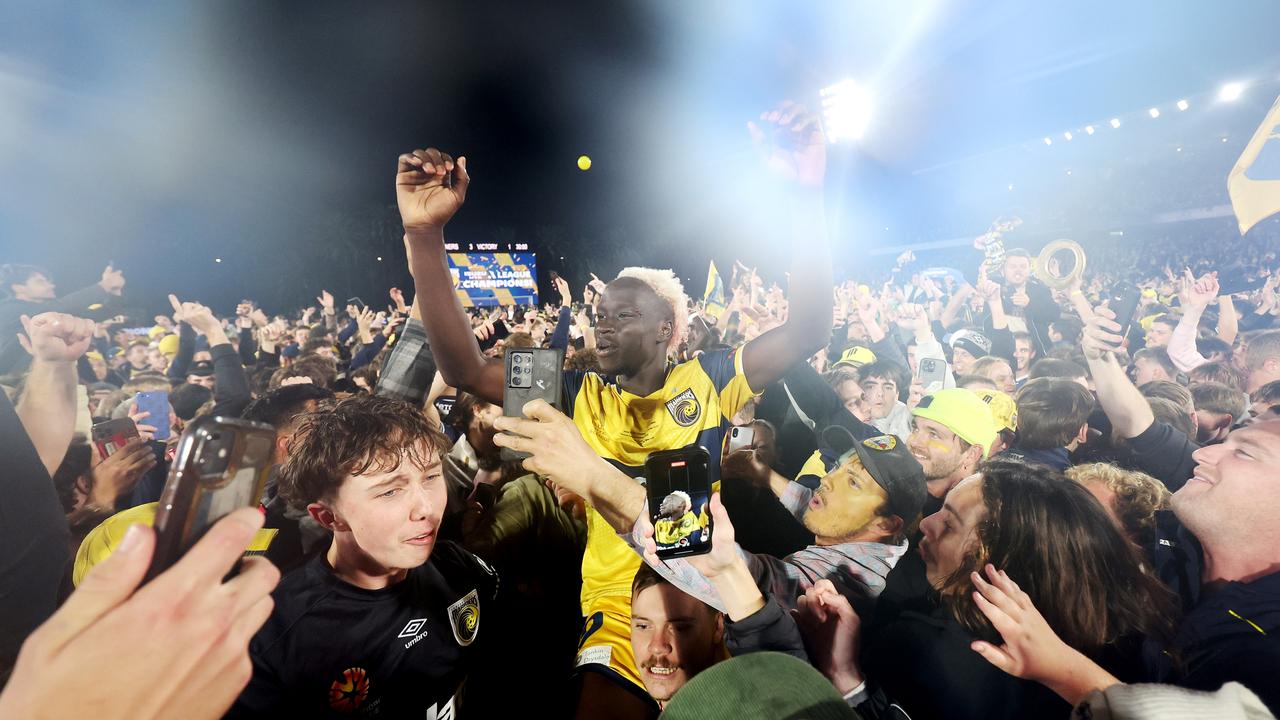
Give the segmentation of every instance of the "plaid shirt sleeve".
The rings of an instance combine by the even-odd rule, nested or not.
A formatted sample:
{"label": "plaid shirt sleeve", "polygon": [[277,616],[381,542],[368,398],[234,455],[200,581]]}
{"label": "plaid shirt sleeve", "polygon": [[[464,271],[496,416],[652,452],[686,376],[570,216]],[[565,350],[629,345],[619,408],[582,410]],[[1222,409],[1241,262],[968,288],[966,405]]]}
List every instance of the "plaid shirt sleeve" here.
{"label": "plaid shirt sleeve", "polygon": [[376,390],[376,395],[397,398],[419,405],[424,402],[430,390],[436,371],[436,366],[422,322],[411,317],[402,329],[400,337],[391,350],[380,372]]}

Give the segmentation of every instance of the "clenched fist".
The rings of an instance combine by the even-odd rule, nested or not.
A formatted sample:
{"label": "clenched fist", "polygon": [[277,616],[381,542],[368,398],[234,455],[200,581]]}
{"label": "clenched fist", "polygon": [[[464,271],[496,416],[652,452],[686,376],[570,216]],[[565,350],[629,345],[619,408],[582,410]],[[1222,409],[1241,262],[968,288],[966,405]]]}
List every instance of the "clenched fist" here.
{"label": "clenched fist", "polygon": [[400,156],[396,178],[396,194],[403,225],[408,233],[414,230],[437,230],[443,227],[464,203],[470,180],[465,157],[459,157],[456,163],[453,157],[434,148],[407,153]]}
{"label": "clenched fist", "polygon": [[92,321],[61,313],[49,312],[40,314],[32,318],[22,314],[20,319],[26,334],[18,333],[18,339],[23,348],[37,360],[48,362],[73,362],[86,352],[92,340],[95,330],[95,325]]}

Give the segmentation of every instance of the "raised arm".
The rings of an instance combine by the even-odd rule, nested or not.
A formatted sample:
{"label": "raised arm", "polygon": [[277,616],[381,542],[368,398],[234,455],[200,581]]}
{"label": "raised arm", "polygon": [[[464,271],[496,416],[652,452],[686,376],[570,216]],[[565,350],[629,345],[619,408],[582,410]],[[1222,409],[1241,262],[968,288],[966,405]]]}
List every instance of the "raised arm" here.
{"label": "raised arm", "polygon": [[94,328],[92,321],[60,313],[42,313],[34,318],[20,317],[26,333],[18,338],[22,346],[34,357],[24,391],[15,409],[48,474],[52,476],[62,462],[74,434],[76,415],[77,380],[76,361],[87,349],[92,339]]}
{"label": "raised arm", "polygon": [[[830,252],[826,232],[822,193],[826,161],[825,140],[817,118],[798,105],[786,103],[761,117],[762,124],[772,131],[768,136],[781,141],[764,148],[770,170],[788,182],[787,191],[793,198],[793,237],[787,321],[747,343],[743,350],[743,369],[750,387],[760,389],[780,379],[795,362],[805,360],[828,342],[831,333],[833,286]],[[758,144],[765,144],[766,132],[750,123],[753,137]]]}
{"label": "raised arm", "polygon": [[482,355],[462,306],[455,294],[444,245],[444,227],[464,202],[469,183],[466,158],[461,158],[455,163],[452,157],[433,148],[400,155],[396,179],[397,200],[403,224],[410,271],[414,278],[415,304],[433,309],[423,319],[427,337],[440,370],[449,384],[469,392],[491,403],[501,403],[503,386],[503,369],[501,361],[490,361]]}
{"label": "raised arm", "polygon": [[1120,346],[1122,339],[1116,332],[1121,328],[1114,320],[1115,313],[1104,306],[1094,309],[1094,314],[1085,327],[1082,345],[1095,385],[1099,402],[1115,429],[1123,438],[1134,438],[1146,431],[1154,422],[1155,418],[1147,401],[1129,379],[1112,352]]}

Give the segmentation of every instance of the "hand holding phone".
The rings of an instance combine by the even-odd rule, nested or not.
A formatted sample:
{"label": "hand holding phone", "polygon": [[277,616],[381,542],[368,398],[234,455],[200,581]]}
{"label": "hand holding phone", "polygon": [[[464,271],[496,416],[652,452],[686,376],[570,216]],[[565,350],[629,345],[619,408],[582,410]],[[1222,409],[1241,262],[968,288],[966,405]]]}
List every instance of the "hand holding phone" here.
{"label": "hand holding phone", "polygon": [[134,402],[139,413],[148,413],[149,424],[155,428],[153,440],[168,440],[171,436],[171,428],[169,395],[167,391],[145,391],[135,394]]}
{"label": "hand holding phone", "polygon": [[91,434],[93,442],[101,459],[109,457],[127,445],[129,440],[140,437],[137,426],[131,418],[119,418],[93,424]]}
{"label": "hand holding phone", "polygon": [[[522,417],[524,405],[535,399],[542,399],[557,409],[561,407],[561,387],[563,376],[563,349],[522,348],[507,350],[505,358],[506,372],[503,401],[503,415],[510,417]],[[504,447],[500,452],[503,460],[522,460],[530,456],[526,453],[521,453]]]}
{"label": "hand holding phone", "polygon": [[946,363],[938,358],[920,358],[918,366],[918,375],[925,393],[930,393],[944,388],[946,374]]}
{"label": "hand holding phone", "polygon": [[730,429],[730,434],[727,448],[727,452],[730,453],[751,447],[754,441],[754,428],[750,426],[735,426]]}
{"label": "hand holding phone", "polygon": [[190,423],[180,439],[157,509],[154,527],[157,534],[156,547],[148,577],[154,577],[173,565],[217,521],[239,508],[257,506],[260,502],[269,472],[276,435],[274,428],[263,423],[218,416],[205,416]]}
{"label": "hand holding phone", "polygon": [[654,452],[645,462],[645,480],[650,518],[653,525],[657,556],[664,559],[703,554],[711,550],[712,523],[709,504],[712,493],[709,476],[709,454],[705,448],[695,446],[677,450]]}

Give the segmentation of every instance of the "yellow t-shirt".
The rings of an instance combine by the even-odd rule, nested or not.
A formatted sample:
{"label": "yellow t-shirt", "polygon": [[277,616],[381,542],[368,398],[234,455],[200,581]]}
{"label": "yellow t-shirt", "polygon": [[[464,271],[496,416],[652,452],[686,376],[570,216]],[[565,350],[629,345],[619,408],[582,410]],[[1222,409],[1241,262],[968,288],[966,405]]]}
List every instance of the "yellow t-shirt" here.
{"label": "yellow t-shirt", "polygon": [[661,545],[671,545],[688,536],[700,528],[698,518],[690,510],[678,519],[665,518],[655,522],[655,541]]}
{"label": "yellow t-shirt", "polygon": [[[750,388],[742,371],[741,349],[716,351],[671,367],[663,388],[643,398],[622,390],[609,378],[593,372],[567,371],[565,389],[574,423],[592,448],[601,456],[633,477],[642,475],[644,462],[651,452],[697,446],[706,448],[710,456],[709,474],[714,488],[718,487],[720,453],[730,418],[756,393]],[[582,565],[582,603],[585,614],[595,598],[610,596],[629,597],[633,578],[641,560],[598,513],[587,507],[588,539]]]}

